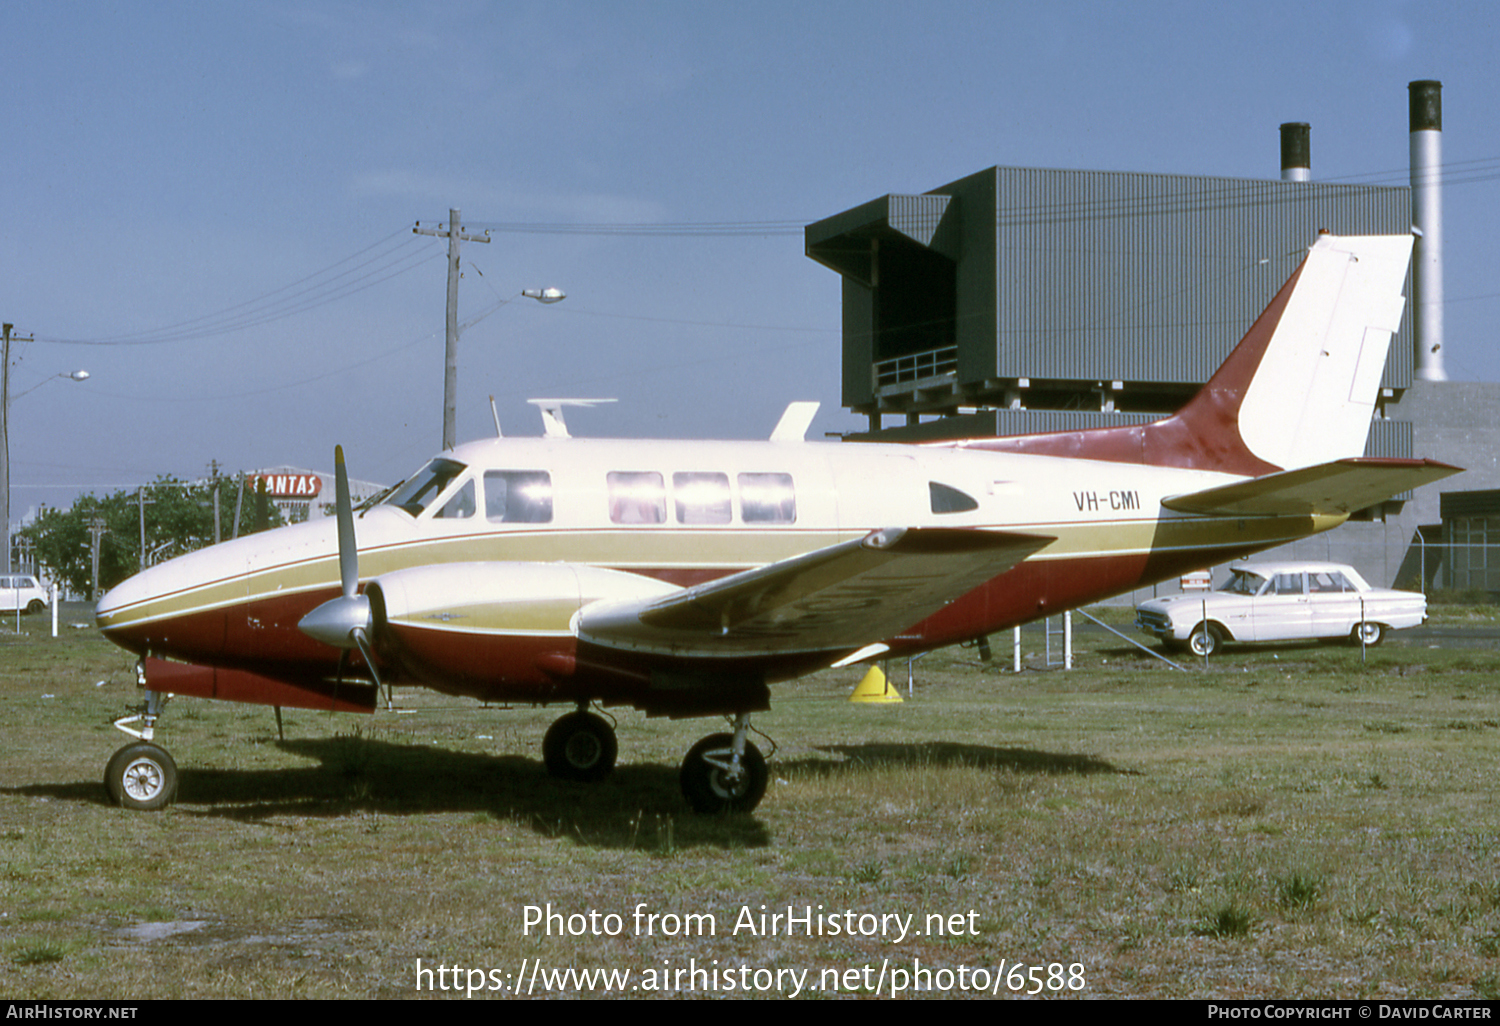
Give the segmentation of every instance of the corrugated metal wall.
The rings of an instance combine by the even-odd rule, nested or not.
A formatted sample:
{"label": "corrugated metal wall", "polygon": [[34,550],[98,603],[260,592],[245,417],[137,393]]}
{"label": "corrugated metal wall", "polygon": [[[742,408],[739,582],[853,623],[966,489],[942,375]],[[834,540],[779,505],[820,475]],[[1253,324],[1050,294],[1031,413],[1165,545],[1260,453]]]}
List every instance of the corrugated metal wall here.
{"label": "corrugated metal wall", "polygon": [[[1107,172],[995,168],[933,192],[958,195],[965,240],[977,242],[993,226],[995,262],[994,378],[1200,382],[1210,376],[1294,269],[1320,228],[1339,234],[1398,234],[1410,231],[1410,190],[1400,188]],[[1413,378],[1409,308],[1387,364],[1384,386],[1405,388]],[[964,202],[963,192],[994,192],[994,203]],[[963,308],[988,305],[989,297],[968,297]],[[986,348],[990,343],[981,330],[971,341]],[[959,349],[969,341],[961,317]]]}

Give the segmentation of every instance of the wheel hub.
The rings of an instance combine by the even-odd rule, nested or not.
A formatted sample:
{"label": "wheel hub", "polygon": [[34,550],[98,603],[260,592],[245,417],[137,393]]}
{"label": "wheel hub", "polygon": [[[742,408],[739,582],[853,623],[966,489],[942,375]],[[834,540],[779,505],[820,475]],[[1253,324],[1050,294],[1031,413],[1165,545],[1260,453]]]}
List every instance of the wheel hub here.
{"label": "wheel hub", "polygon": [[162,793],[165,781],[160,767],[150,760],[142,758],[131,762],[126,768],[122,776],[122,788],[133,800],[145,802],[153,799]]}

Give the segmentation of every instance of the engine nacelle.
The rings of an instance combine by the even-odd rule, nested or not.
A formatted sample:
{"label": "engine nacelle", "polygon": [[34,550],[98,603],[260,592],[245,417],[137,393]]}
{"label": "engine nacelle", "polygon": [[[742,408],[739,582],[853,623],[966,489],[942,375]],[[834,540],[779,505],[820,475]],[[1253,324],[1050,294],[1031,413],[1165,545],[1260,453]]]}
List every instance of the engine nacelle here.
{"label": "engine nacelle", "polygon": [[497,667],[506,667],[501,685],[555,681],[567,674],[577,645],[572,622],[580,609],[598,601],[663,597],[681,591],[679,587],[637,574],[576,564],[554,563],[486,562],[422,566],[381,575],[365,587],[374,617],[373,634],[383,659],[390,659],[405,672],[440,690],[475,680],[495,680]]}

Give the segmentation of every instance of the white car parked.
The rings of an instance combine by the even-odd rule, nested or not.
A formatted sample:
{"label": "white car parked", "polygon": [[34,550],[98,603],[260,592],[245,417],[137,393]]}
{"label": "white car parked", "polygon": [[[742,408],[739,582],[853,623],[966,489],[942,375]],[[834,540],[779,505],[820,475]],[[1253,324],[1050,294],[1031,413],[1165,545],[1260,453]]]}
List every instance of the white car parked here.
{"label": "white car parked", "polygon": [[0,575],[0,613],[10,612],[36,613],[43,610],[48,605],[48,593],[34,576],[24,575]]}
{"label": "white car parked", "polygon": [[1353,568],[1337,563],[1295,563],[1233,564],[1229,581],[1216,591],[1183,594],[1150,600],[1137,606],[1136,627],[1162,640],[1167,649],[1189,649],[1196,655],[1209,655],[1227,641],[1258,642],[1300,639],[1346,638],[1370,646],[1379,644],[1389,630],[1421,625],[1426,619],[1426,597],[1418,593],[1371,587]]}

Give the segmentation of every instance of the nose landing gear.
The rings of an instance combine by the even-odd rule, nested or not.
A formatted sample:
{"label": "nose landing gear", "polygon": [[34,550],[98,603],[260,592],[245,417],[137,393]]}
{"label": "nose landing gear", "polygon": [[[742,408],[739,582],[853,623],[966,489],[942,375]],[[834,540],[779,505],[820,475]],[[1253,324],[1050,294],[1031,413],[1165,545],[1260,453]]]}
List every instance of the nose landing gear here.
{"label": "nose landing gear", "polygon": [[[178,776],[174,760],[166,750],[152,743],[155,724],[170,696],[160,692],[146,690],[146,703],[139,713],[115,721],[114,726],[138,740],[118,750],[110,760],[105,773],[104,784],[112,801],[123,808],[141,811],[156,811],[169,805],[177,798]],[[140,720],[144,726],[138,731],[125,725]]]}

